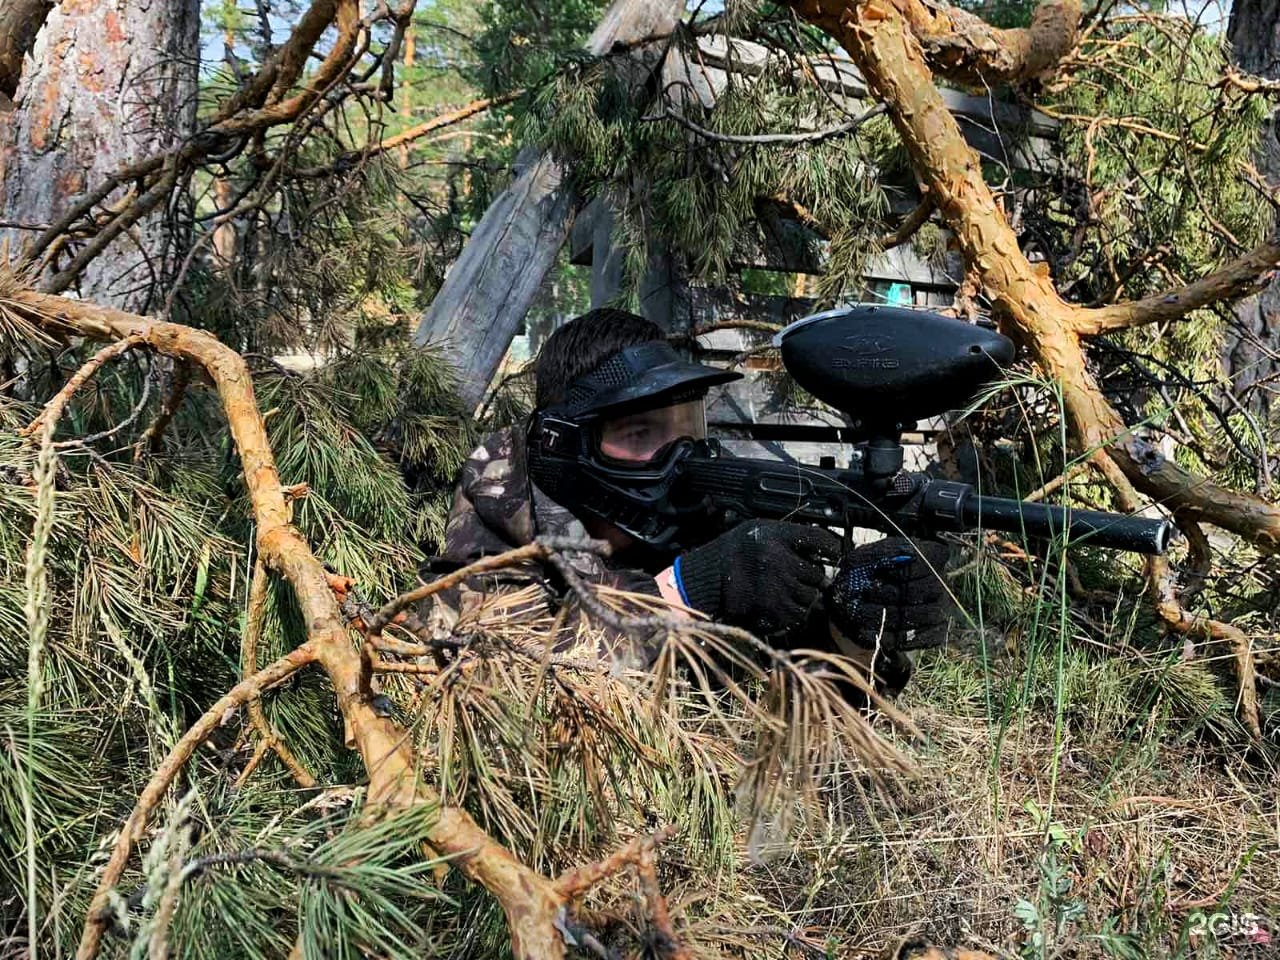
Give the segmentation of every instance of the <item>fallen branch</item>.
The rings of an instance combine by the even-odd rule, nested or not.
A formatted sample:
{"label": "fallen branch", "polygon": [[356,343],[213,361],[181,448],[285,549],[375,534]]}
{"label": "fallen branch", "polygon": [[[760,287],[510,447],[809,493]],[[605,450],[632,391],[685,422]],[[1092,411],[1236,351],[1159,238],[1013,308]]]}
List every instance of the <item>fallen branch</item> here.
{"label": "fallen branch", "polygon": [[[1028,28],[998,29],[964,9],[932,0],[891,0],[897,17],[904,19],[930,67],[938,74],[959,85],[978,90],[1039,78],[1053,71],[1075,45],[1081,17],[1080,0],[1051,0],[1036,7]],[[872,25],[878,15],[850,2],[829,3],[824,0],[792,0],[790,4],[807,20],[836,37],[861,25]],[[858,54],[849,50],[858,66],[862,67]]]}
{"label": "fallen branch", "polygon": [[298,670],[316,660],[317,650],[308,642],[237,685],[211,706],[182,737],[162,762],[142,792],[132,812],[120,832],[91,902],[77,953],[78,960],[89,960],[97,954],[103,930],[111,918],[110,893],[122,875],[134,845],[142,836],[151,814],[192,754],[223,722],[228,712],[239,708],[266,688],[285,679]]}
{"label": "fallen branch", "polygon": [[[370,810],[394,811],[425,803],[438,813],[426,838],[431,850],[490,892],[503,908],[516,960],[555,960],[564,956],[565,943],[559,926],[566,900],[556,883],[519,861],[460,808],[441,804],[439,795],[421,780],[409,732],[381,713],[367,684],[360,653],[352,647],[326,572],[292,522],[288,498],[279,478],[245,359],[206,332],[88,303],[22,289],[11,278],[0,286],[0,307],[38,326],[106,340],[134,340],[168,356],[201,365],[217,388],[241,462],[256,525],[257,550],[266,568],[277,570],[292,585],[303,621],[308,625],[308,640],[294,652],[231,689],[181,739],[144,790],[113,851],[86,918],[76,960],[94,960],[110,913],[106,905],[150,814],[192,752],[218,726],[227,711],[244,704],[303,665],[314,662],[324,669],[334,688],[351,744],[358,750],[369,776],[367,800]],[[539,550],[554,550],[558,540],[536,545]]]}
{"label": "fallen branch", "polygon": [[[262,617],[267,591],[268,573],[260,556],[255,561],[253,573],[251,578],[244,635],[242,643],[242,675],[246,680],[257,671],[257,650],[262,628]],[[318,785],[316,780],[282,740],[279,734],[266,717],[260,697],[254,696],[247,702],[247,711],[251,724],[258,732],[262,742],[278,756],[300,787],[310,789]],[[251,761],[237,780],[237,787],[245,782],[256,764]],[[260,763],[261,753],[255,757]]]}

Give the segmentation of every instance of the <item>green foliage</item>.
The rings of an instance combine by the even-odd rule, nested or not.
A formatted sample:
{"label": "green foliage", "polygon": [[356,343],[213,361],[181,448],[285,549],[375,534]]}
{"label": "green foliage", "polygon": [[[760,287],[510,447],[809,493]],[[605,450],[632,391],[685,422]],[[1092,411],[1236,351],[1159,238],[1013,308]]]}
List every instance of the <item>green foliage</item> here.
{"label": "green foliage", "polygon": [[[654,245],[664,245],[686,258],[696,278],[722,283],[748,251],[743,244],[759,234],[757,220],[779,199],[799,205],[831,230],[828,269],[821,281],[823,297],[834,297],[861,286],[861,266],[872,253],[888,212],[883,173],[902,164],[889,122],[875,117],[853,135],[808,145],[761,146],[720,142],[689,131],[672,120],[642,114],[646,108],[627,95],[627,80],[616,60],[572,64],[534,92],[522,121],[521,134],[571,159],[574,175],[585,194],[606,193],[622,198],[617,226],[633,297]],[[791,131],[777,118],[804,117],[806,128],[820,129],[845,123],[850,117],[833,106],[830,96],[779,71],[745,83],[733,83],[720,93],[712,110],[691,107],[686,115],[714,133],[735,136]],[[639,171],[644,171],[640,188],[633,188]]]}
{"label": "green foliage", "polygon": [[481,31],[476,39],[476,49],[481,62],[480,75],[481,86],[490,95],[529,86],[541,82],[557,70],[565,57],[581,56],[583,46],[591,29],[607,6],[604,0],[550,0],[533,4],[489,3],[480,6]]}
{"label": "green foliage", "polygon": [[[1055,265],[1059,284],[1081,278],[1080,299],[1139,298],[1197,276],[1241,245],[1246,248],[1258,240],[1268,224],[1267,210],[1241,175],[1243,165],[1252,161],[1267,108],[1262,100],[1218,83],[1229,63],[1225,41],[1176,18],[1135,18],[1114,22],[1082,51],[1084,65],[1060,82],[1046,105],[1070,118],[1062,123],[1059,136],[1061,164],[1092,196],[1083,247]],[[1076,194],[1071,190],[1043,194],[1051,212],[1068,231],[1080,222]]]}
{"label": "green foliage", "polygon": [[[677,825],[659,876],[682,934],[699,957],[804,949],[835,954],[890,941],[920,922],[934,940],[1009,939],[1022,956],[1194,956],[1176,906],[1220,889],[1233,906],[1274,913],[1276,888],[1273,812],[1260,802],[1274,772],[1239,763],[1245,739],[1212,646],[1188,660],[1139,603],[1134,570],[1101,553],[1026,545],[1022,559],[972,547],[950,580],[973,619],[954,630],[957,649],[922,655],[905,701],[927,736],[910,744],[923,775],[906,790],[877,785],[836,732],[835,707],[773,674],[741,686],[780,710],[767,724],[735,687],[703,698],[697,668],[654,676],[591,670],[544,643],[553,626],[518,604],[473,612],[452,634],[468,643],[468,659],[447,677],[384,676],[380,692],[408,724],[424,775],[523,859],[550,874],[597,858],[658,825]],[[652,249],[669,245],[710,283],[731,279],[758,225],[799,205],[830,233],[823,298],[858,295],[862,268],[889,222],[889,195],[909,179],[901,147],[884,118],[817,145],[760,146],[711,140],[644,111],[625,93],[620,58],[588,59],[579,50],[603,2],[471,5],[440,0],[417,12],[418,52],[402,102],[381,118],[338,110],[298,146],[296,169],[237,224],[233,264],[198,257],[175,302],[175,315],[246,351],[284,483],[307,485],[293,516],[319,556],[376,603],[404,589],[441,535],[453,476],[483,427],[517,422],[530,406],[528,373],[508,379],[476,421],[454,400],[451,374],[434,351],[409,348],[406,335],[523,142],[543,143],[569,157],[583,192],[615,191],[633,288]],[[172,741],[239,679],[253,529],[236,454],[215,396],[197,376],[157,453],[132,448],[174,371],[145,354],[110,365],[77,395],[57,435],[61,441],[118,426],[151,390],[133,429],[61,453],[47,546],[50,597],[37,710],[29,706],[26,551],[36,519],[34,451],[16,434],[90,350],[76,343],[54,357],[19,319],[0,313],[0,351],[17,379],[0,406],[0,877],[20,889],[28,843],[37,851],[36,896],[0,898],[0,923],[15,932],[30,907],[46,954],[70,953],[108,846]],[[434,811],[372,821],[359,798],[367,771],[348,749],[330,685],[312,670],[265,694],[268,720],[325,789],[300,792],[272,754],[237,787],[257,739],[241,715],[229,716],[183,772],[119,887],[106,956],[139,955],[163,935],[177,957],[283,956],[300,936],[305,956],[490,957],[509,949],[504,919],[492,899],[457,874],[438,884],[422,845]],[[1267,228],[1233,170],[1254,149],[1261,107],[1213,85],[1224,58],[1218,42],[1135,21],[1098,33],[1117,51],[1048,90],[1047,105],[1091,120],[1064,124],[1057,187],[1025,212],[1061,284],[1084,302],[1143,294],[1195,274]],[[1008,382],[974,423],[999,488],[1024,493],[1068,468],[1058,387],[1027,378]],[[781,66],[756,82],[733,82],[712,109],[690,105],[690,120],[734,137],[831,127],[849,118]],[[1115,381],[1125,362],[1100,352],[1106,386],[1131,397],[1133,420],[1187,432],[1206,452],[1179,452],[1234,483],[1250,480],[1248,459],[1225,440],[1191,386],[1164,393]],[[523,89],[527,99],[398,157],[351,165],[350,150],[480,95]],[[1267,562],[1241,549],[1199,603],[1262,632],[1275,605]],[[1136,333],[1115,343],[1207,381],[1222,328],[1206,315],[1155,337]],[[655,947],[632,877],[626,873],[587,898],[609,946],[630,957]],[[728,23],[775,46],[815,53],[831,45],[774,4],[730,4]],[[290,591],[273,576],[263,614],[260,663],[292,649],[306,634]],[[253,17],[222,3],[206,19],[251,66],[263,52]],[[1184,820],[1118,817],[1115,805],[1166,795]],[[584,279],[562,264],[547,316],[583,300]],[[1103,485],[1084,474],[1057,495],[1065,504],[1109,506]],[[236,195],[256,176],[248,151],[217,172]],[[745,761],[772,793],[761,811],[739,785]],[[197,181],[198,232],[210,228],[215,181]],[[912,242],[925,258],[945,253],[944,235],[929,225]],[[202,109],[234,85],[230,68],[206,78]],[[1029,7],[1017,3],[980,8],[1007,25],[1024,23]],[[1069,572],[1111,599],[1068,598]],[[756,292],[788,293],[784,279],[747,277]],[[181,894],[167,933],[160,910],[172,883]],[[1078,232],[1081,190],[1098,206]],[[1269,731],[1280,716],[1275,693],[1263,703]],[[1110,858],[1091,853],[1099,831],[1112,840]],[[743,809],[764,817],[750,833]],[[1230,432],[1249,432],[1238,410]]]}

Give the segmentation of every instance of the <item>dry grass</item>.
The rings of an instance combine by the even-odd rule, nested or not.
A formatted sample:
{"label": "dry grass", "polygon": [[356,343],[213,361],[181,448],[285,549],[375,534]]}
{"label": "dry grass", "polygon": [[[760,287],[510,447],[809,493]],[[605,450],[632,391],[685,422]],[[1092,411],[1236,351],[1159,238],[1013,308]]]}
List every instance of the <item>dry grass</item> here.
{"label": "dry grass", "polygon": [[[418,680],[417,704],[431,704],[419,729],[425,756],[436,756],[455,796],[478,808],[488,827],[526,855],[551,867],[585,857],[657,824],[676,824],[681,834],[662,849],[662,880],[678,927],[695,956],[875,956],[906,936],[1024,958],[1266,956],[1271,947],[1237,936],[1218,943],[1185,935],[1200,915],[1222,908],[1272,924],[1280,917],[1280,811],[1269,762],[1205,734],[1204,721],[1182,715],[1180,702],[1214,679],[1200,665],[1107,658],[1078,650],[1039,659],[1007,654],[986,666],[976,653],[944,652],[927,657],[902,702],[920,736],[877,722],[878,732],[914,765],[911,771],[871,769],[839,710],[828,712],[827,690],[805,688],[780,712],[770,671],[758,669],[731,692],[674,668],[658,701],[650,673],[612,670],[593,655],[601,638],[585,633],[576,649],[545,658],[546,615],[530,613],[523,625],[508,615],[520,605],[508,597],[473,613],[471,622],[494,646],[450,686]],[[626,878],[593,894],[586,904],[624,956],[643,956],[647,921]],[[669,649],[706,667],[710,661],[669,640]]]}

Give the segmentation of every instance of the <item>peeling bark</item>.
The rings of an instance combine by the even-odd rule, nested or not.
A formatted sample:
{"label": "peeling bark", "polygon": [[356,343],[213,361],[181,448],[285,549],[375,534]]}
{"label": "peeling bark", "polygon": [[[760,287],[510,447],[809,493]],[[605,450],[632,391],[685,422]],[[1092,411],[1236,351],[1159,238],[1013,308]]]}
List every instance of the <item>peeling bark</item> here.
{"label": "peeling bark", "polygon": [[[889,0],[922,48],[934,73],[956,84],[978,90],[1042,77],[1053,71],[1075,43],[1082,12],[1079,0],[1047,0],[1034,11],[1031,24],[1025,28],[1001,29],[990,26],[978,16],[957,7],[931,0]],[[807,20],[838,39],[860,16],[865,25],[871,21],[850,2],[818,0],[789,3]]]}
{"label": "peeling bark", "polygon": [[[122,0],[95,3],[82,0],[64,0],[50,12],[31,52],[32,62],[19,83],[11,126],[0,137],[0,206],[7,221],[42,223],[54,222],[82,194],[122,167],[182,143],[194,128],[199,18],[199,0],[178,0],[142,5]],[[99,257],[79,280],[80,295],[124,307],[145,309],[184,241],[185,226],[172,221],[161,208],[131,225],[130,235]],[[136,188],[126,182],[102,200],[104,208],[124,202]],[[16,253],[30,234],[0,235]]]}
{"label": "peeling bark", "polygon": [[1268,550],[1280,549],[1280,508],[1257,497],[1214,485],[1162,457],[1154,447],[1133,435],[1102,394],[1087,367],[1079,333],[1090,325],[1089,313],[1061,299],[1049,278],[1038,273],[1021,252],[1015,235],[983,177],[980,160],[966,142],[943,101],[921,43],[916,39],[899,7],[905,0],[869,0],[863,3],[842,3],[837,10],[825,0],[790,0],[799,15],[831,32],[856,61],[873,93],[888,105],[890,116],[911,158],[919,178],[927,186],[969,269],[975,272],[1005,331],[1029,350],[1045,374],[1061,385],[1072,441],[1081,453],[1102,450],[1137,489],[1168,507],[1229,530]]}

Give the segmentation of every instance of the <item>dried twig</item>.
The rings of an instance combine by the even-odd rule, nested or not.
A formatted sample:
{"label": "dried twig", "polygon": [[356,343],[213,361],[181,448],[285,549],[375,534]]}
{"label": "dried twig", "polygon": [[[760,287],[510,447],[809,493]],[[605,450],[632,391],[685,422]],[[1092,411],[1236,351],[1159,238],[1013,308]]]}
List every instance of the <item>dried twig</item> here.
{"label": "dried twig", "polygon": [[20,431],[21,436],[30,436],[43,428],[54,430],[66,406],[77,391],[81,387],[108,361],[143,343],[145,339],[140,335],[131,335],[107,345],[94,354],[64,385],[58,393],[45,406],[33,421]]}

